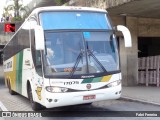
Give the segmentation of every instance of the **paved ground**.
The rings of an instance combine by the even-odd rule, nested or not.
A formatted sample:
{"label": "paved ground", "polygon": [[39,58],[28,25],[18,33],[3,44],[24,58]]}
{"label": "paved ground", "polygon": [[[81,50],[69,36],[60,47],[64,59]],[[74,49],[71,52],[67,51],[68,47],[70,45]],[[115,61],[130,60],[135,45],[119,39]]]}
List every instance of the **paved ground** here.
{"label": "paved ground", "polygon": [[[62,111],[63,110],[68,111],[70,110],[75,111],[79,110],[77,111],[83,110],[88,111],[92,110],[97,111],[131,111],[158,111],[160,110],[160,106],[158,106],[147,104],[135,102],[121,99],[117,100],[109,100],[105,101],[95,102],[90,106],[76,106],[66,107],[51,109],[46,109],[43,111],[54,111],[58,110]],[[29,100],[24,97],[20,95],[10,95],[7,88],[6,87],[2,87],[0,91],[0,100],[9,111],[32,111]]]}
{"label": "paved ground", "polygon": [[[157,105],[160,105],[160,88],[158,87],[150,87],[140,86],[128,87],[124,87],[123,85],[122,90],[122,98],[124,98],[128,100],[137,101],[139,101],[145,103],[149,103]],[[0,91],[0,101],[4,104],[7,109],[8,107],[10,111],[15,111],[13,110],[20,111],[22,110],[27,111],[32,111],[31,107],[30,106],[29,100],[24,97],[23,97],[19,95],[13,95],[11,96],[8,91],[8,90],[5,86],[1,84]],[[97,103],[100,104],[103,106],[101,102]],[[110,101],[108,104],[112,104]],[[24,102],[26,103],[24,106]],[[18,107],[17,105],[18,102]]]}
{"label": "paved ground", "polygon": [[[134,87],[123,87],[122,90],[122,98],[128,99],[131,100],[149,103],[157,105],[160,105],[160,88],[154,87],[146,87],[140,86],[136,86]],[[33,110],[30,107],[30,104],[28,100],[28,99],[25,98],[19,95],[10,95],[8,91],[8,89],[3,86],[0,91],[1,91],[0,94],[0,101],[7,106],[6,107],[6,108],[10,108],[11,111],[14,111],[16,109],[18,111],[23,109],[24,110],[29,111]],[[29,104],[29,105],[20,105],[24,103],[24,101]],[[18,108],[16,103],[20,104],[19,105]]]}
{"label": "paved ground", "polygon": [[143,86],[139,86],[125,87],[123,85],[122,90],[122,98],[126,98],[132,100],[140,101],[142,102],[151,103],[156,105],[160,105],[160,87],[151,86],[147,87]]}
{"label": "paved ground", "polygon": [[[96,111],[98,112],[94,113],[94,116],[100,116],[98,111],[106,111],[107,112],[101,115],[104,116],[105,116],[105,114],[111,111],[137,111],[152,111],[153,113],[160,110],[160,96],[159,94],[160,88],[154,87],[150,87],[137,86],[133,87],[123,87],[122,94],[122,98],[128,98],[126,102],[126,99],[112,100],[97,102],[94,103],[90,106],[75,106],[65,107],[53,109],[47,109],[43,111],[48,112],[49,112],[50,115],[54,114],[54,111],[58,110],[63,111],[63,110],[68,111],[72,110],[75,111],[79,111],[79,113],[77,114],[81,115],[81,110],[89,111],[91,110]],[[0,100],[5,106],[9,111],[32,111],[30,104],[28,99],[19,95],[10,95],[7,88],[3,84],[0,88]],[[152,119],[156,120],[160,119],[156,117],[152,118],[152,117],[147,118],[145,117],[141,118],[135,117],[136,118],[122,117],[115,117],[117,118],[109,117],[75,117],[74,115],[70,114],[73,117],[64,117],[46,118],[42,118],[42,120],[52,120],[50,119],[59,120],[80,120],[84,119],[89,120],[107,120],[105,119],[112,120],[120,119],[122,120],[126,120],[130,119],[135,120],[141,119],[144,120],[148,120]],[[150,103],[151,102],[159,104],[157,107],[157,105],[147,104],[139,102],[135,102],[132,100],[146,101],[144,102]],[[20,118],[5,118],[5,120],[21,120]],[[35,118],[32,120],[38,120],[41,118]],[[128,99],[130,99],[133,101],[128,101]],[[4,120],[3,118],[0,118],[0,120]],[[23,120],[26,118],[22,118]],[[88,115],[91,116],[93,116],[92,115]],[[63,117],[63,112],[62,115]],[[160,113],[158,113],[159,114],[160,116]]]}
{"label": "paved ground", "polygon": [[29,100],[24,97],[23,97],[19,95],[10,95],[7,88],[3,87],[5,88],[1,88],[0,93],[0,100],[5,106],[9,111],[23,111],[21,110],[26,111],[32,111],[29,101]]}

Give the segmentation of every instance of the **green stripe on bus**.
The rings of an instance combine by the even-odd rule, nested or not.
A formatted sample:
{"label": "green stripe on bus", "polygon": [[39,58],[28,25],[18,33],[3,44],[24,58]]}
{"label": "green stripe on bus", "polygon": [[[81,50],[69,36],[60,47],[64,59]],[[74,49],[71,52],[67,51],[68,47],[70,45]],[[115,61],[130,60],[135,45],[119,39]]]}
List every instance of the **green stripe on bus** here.
{"label": "green stripe on bus", "polygon": [[17,54],[16,59],[16,90],[18,93],[22,93],[22,72],[23,58],[23,51],[21,51],[21,52]]}
{"label": "green stripe on bus", "polygon": [[90,83],[103,82],[100,80],[103,80],[103,77],[98,77],[96,78],[88,78],[83,80],[82,83]]}
{"label": "green stripe on bus", "polygon": [[97,77],[99,78],[94,78],[92,82],[92,83],[99,82],[102,80],[102,77]]}
{"label": "green stripe on bus", "polygon": [[19,80],[18,82],[18,77],[19,69],[18,71],[19,67],[19,63],[18,65],[19,61],[19,54],[17,54],[16,57],[16,90],[18,93],[19,84],[18,86]]}
{"label": "green stripe on bus", "polygon": [[85,79],[81,82],[84,83],[91,83],[93,79],[94,78],[87,78],[89,79]]}
{"label": "green stripe on bus", "polygon": [[91,78],[85,79],[81,82],[84,83],[93,83],[100,82],[102,79],[102,77],[97,77],[99,78]]}

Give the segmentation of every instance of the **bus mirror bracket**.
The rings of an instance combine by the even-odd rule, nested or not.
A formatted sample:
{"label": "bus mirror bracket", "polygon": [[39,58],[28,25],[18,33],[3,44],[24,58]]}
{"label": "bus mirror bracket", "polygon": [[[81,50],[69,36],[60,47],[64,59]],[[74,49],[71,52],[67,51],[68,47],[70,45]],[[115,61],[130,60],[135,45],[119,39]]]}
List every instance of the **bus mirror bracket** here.
{"label": "bus mirror bracket", "polygon": [[35,46],[36,50],[44,50],[45,49],[44,38],[44,31],[42,27],[43,26],[36,25],[34,29],[35,31]]}
{"label": "bus mirror bracket", "polygon": [[122,25],[118,25],[117,28],[118,31],[121,31],[124,37],[125,47],[132,47],[131,35],[129,29],[126,27]]}

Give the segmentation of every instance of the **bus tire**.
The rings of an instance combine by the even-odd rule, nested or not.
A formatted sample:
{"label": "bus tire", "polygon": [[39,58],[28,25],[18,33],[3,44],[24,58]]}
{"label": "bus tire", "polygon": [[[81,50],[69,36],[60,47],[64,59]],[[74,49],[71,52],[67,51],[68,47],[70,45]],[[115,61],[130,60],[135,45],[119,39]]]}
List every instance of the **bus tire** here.
{"label": "bus tire", "polygon": [[28,89],[28,95],[31,105],[32,109],[35,111],[41,110],[42,108],[42,106],[38,103],[33,100],[33,96],[31,86],[29,84]]}
{"label": "bus tire", "polygon": [[91,103],[93,102],[89,103],[85,103],[81,105],[88,105],[88,106],[93,104]]}
{"label": "bus tire", "polygon": [[9,92],[11,95],[15,95],[16,94],[11,88],[10,82],[8,80],[8,86]]}

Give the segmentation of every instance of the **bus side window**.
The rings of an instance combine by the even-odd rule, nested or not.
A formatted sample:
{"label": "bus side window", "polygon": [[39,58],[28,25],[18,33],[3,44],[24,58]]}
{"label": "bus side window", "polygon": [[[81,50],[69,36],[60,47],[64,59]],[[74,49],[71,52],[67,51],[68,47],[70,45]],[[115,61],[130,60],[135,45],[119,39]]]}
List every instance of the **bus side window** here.
{"label": "bus side window", "polygon": [[41,65],[41,62],[40,51],[36,51],[36,65],[37,67]]}
{"label": "bus side window", "polygon": [[42,75],[42,70],[41,57],[40,51],[36,51],[35,54],[35,65],[36,71],[41,77]]}

